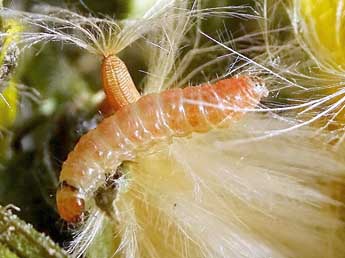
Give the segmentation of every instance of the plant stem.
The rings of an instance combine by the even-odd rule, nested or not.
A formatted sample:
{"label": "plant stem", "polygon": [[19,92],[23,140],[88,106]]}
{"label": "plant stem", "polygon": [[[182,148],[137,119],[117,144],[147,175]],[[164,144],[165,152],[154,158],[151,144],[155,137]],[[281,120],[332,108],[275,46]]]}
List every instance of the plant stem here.
{"label": "plant stem", "polygon": [[25,258],[29,258],[33,257],[40,258],[66,258],[68,257],[66,253],[48,237],[43,234],[38,232],[30,225],[21,220],[13,213],[9,207],[5,208],[0,206],[0,253],[4,252],[5,248],[13,254],[5,257],[15,257],[17,256]]}

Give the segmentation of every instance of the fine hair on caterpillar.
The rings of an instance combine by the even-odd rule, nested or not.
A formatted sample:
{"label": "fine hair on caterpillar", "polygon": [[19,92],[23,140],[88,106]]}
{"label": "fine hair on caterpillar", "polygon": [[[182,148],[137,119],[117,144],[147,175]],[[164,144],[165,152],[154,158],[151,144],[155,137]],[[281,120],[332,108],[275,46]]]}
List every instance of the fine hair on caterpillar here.
{"label": "fine hair on caterpillar", "polygon": [[[102,121],[99,126],[82,137],[63,165],[60,176],[61,187],[58,189],[56,197],[58,210],[61,217],[68,222],[75,222],[79,221],[93,196],[95,191],[105,182],[108,171],[118,167],[124,160],[131,160],[135,158],[135,153],[142,148],[146,149],[156,142],[165,141],[172,137],[181,137],[196,132],[203,133],[217,127],[224,127],[239,119],[244,113],[247,108],[254,108],[267,93],[263,84],[248,77],[241,77],[222,80],[212,85],[206,85],[168,90],[158,94],[152,94],[144,96],[135,103],[125,106],[113,115]],[[199,105],[188,102],[191,100],[200,101]],[[210,107],[205,104],[213,103],[218,107]]]}

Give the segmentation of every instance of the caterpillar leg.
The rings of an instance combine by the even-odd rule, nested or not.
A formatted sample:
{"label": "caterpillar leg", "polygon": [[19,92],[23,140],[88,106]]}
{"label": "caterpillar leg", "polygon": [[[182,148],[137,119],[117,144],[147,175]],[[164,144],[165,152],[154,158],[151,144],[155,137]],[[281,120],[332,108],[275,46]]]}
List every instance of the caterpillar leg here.
{"label": "caterpillar leg", "polygon": [[128,169],[126,166],[125,162],[120,165],[117,169],[115,174],[107,176],[106,182],[97,189],[94,196],[95,203],[99,209],[105,213],[108,217],[112,218],[116,218],[116,211],[114,206],[114,202],[118,196],[118,193],[122,179],[125,177]]}
{"label": "caterpillar leg", "polygon": [[115,218],[115,210],[113,204],[117,194],[117,188],[116,183],[114,183],[108,186],[103,186],[98,189],[95,194],[95,203],[99,209],[103,211],[107,216],[111,218]]}

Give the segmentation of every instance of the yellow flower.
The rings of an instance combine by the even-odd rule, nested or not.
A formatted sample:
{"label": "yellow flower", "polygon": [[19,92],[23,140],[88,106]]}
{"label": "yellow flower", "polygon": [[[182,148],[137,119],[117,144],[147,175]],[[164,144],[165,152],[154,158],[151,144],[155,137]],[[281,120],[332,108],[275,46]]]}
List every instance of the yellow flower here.
{"label": "yellow flower", "polygon": [[337,0],[295,0],[296,6],[301,19],[300,29],[302,30],[302,34],[315,58],[320,62],[320,64],[326,68],[341,71],[345,70],[345,2]]}
{"label": "yellow flower", "polygon": [[[3,91],[0,92],[0,128],[6,128],[12,125],[16,117],[17,111],[18,96],[18,92],[15,81],[12,77],[8,84]],[[8,69],[12,65],[10,61],[13,61],[9,55],[13,55],[13,53],[9,53],[9,51],[13,46],[18,39],[19,38],[19,34],[22,30],[22,26],[16,21],[12,19],[3,21],[3,30],[9,34],[2,43],[0,55],[0,65],[4,70]],[[7,73],[2,71],[2,75]]]}
{"label": "yellow flower", "polygon": [[18,91],[16,85],[13,81],[10,81],[10,82],[6,89],[5,89],[0,97],[0,128],[3,127],[8,127],[12,125],[16,117],[17,111]]}

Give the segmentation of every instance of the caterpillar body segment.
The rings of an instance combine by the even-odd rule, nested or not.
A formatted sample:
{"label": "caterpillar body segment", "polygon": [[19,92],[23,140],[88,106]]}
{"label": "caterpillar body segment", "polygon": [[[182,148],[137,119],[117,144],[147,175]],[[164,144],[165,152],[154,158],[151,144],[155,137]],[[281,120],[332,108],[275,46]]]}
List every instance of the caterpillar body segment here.
{"label": "caterpillar body segment", "polygon": [[125,160],[133,160],[138,150],[149,147],[156,142],[169,140],[173,137],[180,137],[188,135],[194,132],[207,132],[213,128],[227,126],[233,121],[238,119],[249,109],[254,108],[259,102],[262,96],[267,94],[266,88],[258,81],[250,77],[244,76],[222,80],[212,85],[206,85],[167,90],[159,94],[152,94],[144,96],[136,102],[123,107],[113,115],[103,120],[99,126],[82,137],[63,165],[60,177],[61,185],[57,192],[57,205],[60,216],[69,223],[79,221],[88,206],[89,201],[93,199],[95,191],[106,181],[107,176],[115,174],[118,166]]}
{"label": "caterpillar body segment", "polygon": [[140,95],[136,88],[134,83],[130,75],[126,66],[122,60],[115,55],[110,55],[104,57],[102,64],[102,75],[103,87],[109,103],[114,111],[115,111],[128,104],[137,101],[140,97]]}

